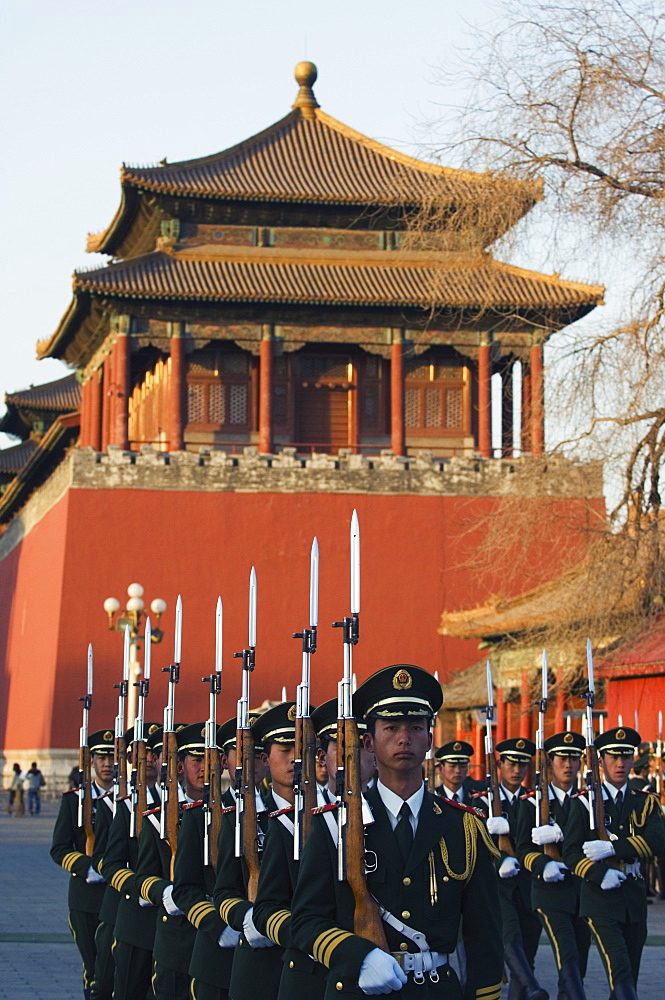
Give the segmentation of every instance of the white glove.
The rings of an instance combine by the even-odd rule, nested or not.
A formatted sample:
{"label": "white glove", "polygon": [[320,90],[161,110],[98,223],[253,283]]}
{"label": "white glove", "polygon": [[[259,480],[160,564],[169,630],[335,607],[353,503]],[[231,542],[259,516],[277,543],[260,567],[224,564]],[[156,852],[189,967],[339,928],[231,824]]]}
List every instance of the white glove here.
{"label": "white glove", "polygon": [[222,948],[234,948],[240,938],[240,933],[229,926],[227,926],[218,938],[218,945]]}
{"label": "white glove", "polygon": [[609,869],[604,876],[600,885],[601,890],[607,890],[619,888],[627,876],[622,872],[615,869]]}
{"label": "white glove", "polygon": [[139,897],[138,903],[139,902],[139,907],[152,907],[156,904],[151,903],[151,902],[146,900],[142,897]]}
{"label": "white glove", "polygon": [[615,848],[611,841],[597,840],[583,842],[582,848],[584,853],[587,858],[595,862],[602,861],[602,860],[615,855]]}
{"label": "white glove", "polygon": [[503,817],[496,817],[490,816],[487,821],[487,826],[488,832],[492,835],[507,835],[510,831],[509,821]]}
{"label": "white glove", "polygon": [[540,826],[532,828],[532,833],[531,838],[533,843],[540,846],[547,844],[563,842],[563,832],[556,822],[553,824]]}
{"label": "white glove", "polygon": [[401,989],[407,981],[407,977],[395,959],[391,955],[378,948],[376,948],[367,954],[361,966],[358,983],[361,990],[368,995],[387,994]]}
{"label": "white glove", "polygon": [[516,876],[520,870],[520,866],[516,858],[511,856],[509,856],[504,859],[499,868],[499,876],[504,879]]}
{"label": "white glove", "polygon": [[545,866],[543,870],[543,880],[548,883],[564,881],[565,873],[569,871],[566,865],[562,862],[551,860]]}
{"label": "white glove", "polygon": [[102,875],[97,872],[92,866],[90,866],[86,877],[86,883],[93,884],[100,883],[105,881]]}
{"label": "white glove", "polygon": [[162,903],[167,913],[172,916],[182,915],[183,911],[177,907],[172,898],[173,886],[174,885],[170,884],[164,889],[162,896]]}
{"label": "white glove", "polygon": [[274,947],[274,942],[259,932],[254,925],[252,916],[253,912],[253,907],[245,915],[243,922],[243,935],[248,944],[255,949],[261,948]]}

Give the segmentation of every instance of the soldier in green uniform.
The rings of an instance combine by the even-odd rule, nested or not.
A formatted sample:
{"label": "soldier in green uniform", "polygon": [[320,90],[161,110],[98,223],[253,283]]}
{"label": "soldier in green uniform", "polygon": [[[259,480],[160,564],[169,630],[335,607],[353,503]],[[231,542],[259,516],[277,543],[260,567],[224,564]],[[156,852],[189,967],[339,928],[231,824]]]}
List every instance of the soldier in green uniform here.
{"label": "soldier in green uniform", "polygon": [[473,779],[468,774],[470,759],[473,755],[474,749],[472,745],[465,741],[455,740],[445,744],[437,749],[435,753],[437,775],[441,782],[435,789],[436,794],[467,805],[483,805],[480,800],[487,790],[485,782]]}
{"label": "soldier in green uniform", "polygon": [[329,968],[326,997],[398,992],[405,998],[460,998],[464,995],[448,959],[456,947],[460,922],[468,960],[466,997],[475,1000],[498,1000],[501,991],[502,953],[497,881],[493,860],[498,854],[476,812],[467,806],[441,799],[425,790],[421,767],[431,743],[431,722],[442,703],[441,685],[428,672],[416,666],[399,664],[380,670],[359,687],[353,699],[354,714],[367,720],[367,747],[375,754],[379,780],[366,794],[369,812],[364,828],[367,887],[380,905],[389,954],[354,932],[354,897],[347,881],[337,881],[337,850],[325,823],[325,815],[315,816],[301,863],[292,909],[291,930],[296,946]]}
{"label": "soldier in green uniform", "polygon": [[[144,905],[156,909],[156,925],[153,952],[153,992],[157,1000],[190,1000],[190,982],[189,967],[196,934],[196,930],[173,899],[173,884],[171,878],[171,850],[168,840],[160,837],[160,806],[146,812],[141,830],[134,883],[136,892]],[[176,726],[176,737],[181,810],[201,800],[204,780],[205,722]]]}
{"label": "soldier in green uniform", "polygon": [[662,814],[655,796],[631,790],[628,781],[634,751],[640,740],[639,733],[627,727],[618,727],[601,734],[594,742],[602,764],[603,778],[599,792],[603,798],[605,825],[610,840],[599,839],[592,816],[588,795],[581,796],[573,803],[564,841],[563,861],[582,881],[580,897],[580,914],[587,920],[605,968],[613,1000],[638,1000],[636,991],[641,957],[647,934],[646,888],[640,872],[640,861],[665,852],[665,830]]}
{"label": "soldier in green uniform", "polygon": [[[86,837],[83,828],[78,826],[78,789],[74,788],[63,794],[54,830],[50,854],[55,863],[70,873],[68,896],[69,925],[83,962],[83,989],[85,998],[91,998],[90,988],[93,981],[96,953],[95,936],[105,889],[103,877],[94,869],[92,855],[86,854]],[[96,802],[111,789],[113,774],[113,731],[101,730],[90,735],[88,741],[94,777],[89,790],[93,800],[93,824],[97,811]]]}
{"label": "soldier in green uniform", "polygon": [[500,754],[497,769],[502,817],[488,817],[487,826],[491,835],[508,835],[512,843],[512,854],[502,852],[499,868],[499,892],[503,927],[504,957],[510,972],[509,1000],[547,1000],[548,994],[539,985],[534,975],[535,958],[542,927],[531,906],[531,874],[521,867],[515,856],[518,819],[521,801],[529,792],[523,784],[536,749],[533,741],[522,738],[511,738],[498,743],[495,749]]}
{"label": "soldier in green uniform", "polygon": [[585,740],[581,734],[565,731],[549,737],[544,743],[550,774],[550,783],[543,782],[549,802],[549,823],[541,826],[536,797],[525,798],[521,806],[518,820],[516,857],[523,868],[531,873],[531,902],[550,941],[558,971],[559,997],[568,1000],[585,1000],[583,981],[586,972],[590,938],[589,927],[579,914],[580,880],[562,863],[560,852],[570,814],[571,796],[576,795],[576,781],[585,747]]}
{"label": "soldier in green uniform", "polygon": [[[108,884],[102,913],[110,921],[115,907],[115,919],[113,929],[113,954],[115,966],[113,1000],[144,1000],[149,994],[152,963],[152,948],[155,931],[155,914],[140,906],[134,883],[134,875],[138,858],[138,838],[132,835],[132,797],[128,795],[118,799],[115,814],[109,831],[107,844],[99,868]],[[152,803],[159,801],[156,783],[161,760],[162,742],[162,729],[152,722],[147,727],[150,731],[146,743],[146,775],[148,786],[148,800]],[[132,729],[126,734],[127,746],[131,747]],[[131,764],[131,749],[127,758]]]}
{"label": "soldier in green uniform", "polygon": [[[248,898],[249,875],[244,859],[235,856],[235,807],[223,815],[218,850],[218,861],[213,901],[224,923],[240,934],[234,955],[229,990],[229,1000],[243,1000],[247,997],[253,999],[256,993],[256,984],[261,982],[261,989],[272,990],[274,983],[279,981],[282,951],[273,941],[257,929],[253,920],[253,901]],[[261,796],[259,789],[268,771],[267,758],[255,727],[263,716],[254,716],[250,718],[254,749],[254,769],[259,859],[263,858],[263,846],[269,823],[268,814],[277,811],[278,807],[271,790]],[[242,761],[233,761],[241,767]]]}
{"label": "soldier in green uniform", "polygon": [[[191,995],[194,1000],[227,1000],[234,950],[240,934],[224,923],[211,901],[215,882],[215,869],[211,863],[204,864],[204,814],[203,801],[199,800],[183,812],[179,834],[174,873],[173,900],[196,930],[194,943],[188,972],[191,978]],[[230,776],[235,765],[235,750],[237,721],[235,717],[218,727],[216,741],[222,753],[222,769],[228,769]],[[221,808],[233,808],[235,801],[233,792],[230,787],[222,796]]]}

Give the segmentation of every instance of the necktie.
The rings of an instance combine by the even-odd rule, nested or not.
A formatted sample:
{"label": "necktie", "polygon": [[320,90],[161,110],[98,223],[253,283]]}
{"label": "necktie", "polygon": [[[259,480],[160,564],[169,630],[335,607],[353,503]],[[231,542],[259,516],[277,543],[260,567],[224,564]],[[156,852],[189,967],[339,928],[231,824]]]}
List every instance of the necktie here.
{"label": "necktie", "polygon": [[400,810],[397,824],[395,828],[395,834],[403,861],[406,863],[410,852],[413,841],[413,833],[410,820],[411,810],[405,801]]}
{"label": "necktie", "polygon": [[454,792],[452,796],[452,800],[455,802],[459,802],[459,797],[457,792]]}
{"label": "necktie", "polygon": [[618,790],[615,800],[615,805],[618,811],[620,812],[623,801],[623,792]]}
{"label": "necktie", "polygon": [[331,799],[328,789],[324,787],[323,789],[322,787],[322,795],[324,799],[327,804],[330,804],[332,800]]}

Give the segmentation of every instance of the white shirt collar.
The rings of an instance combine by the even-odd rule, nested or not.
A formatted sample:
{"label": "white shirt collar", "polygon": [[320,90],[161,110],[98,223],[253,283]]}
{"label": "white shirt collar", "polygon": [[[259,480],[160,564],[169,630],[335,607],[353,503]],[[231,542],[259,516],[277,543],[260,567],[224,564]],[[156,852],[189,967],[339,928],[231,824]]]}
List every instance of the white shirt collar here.
{"label": "white shirt collar", "polygon": [[458,798],[458,801],[461,801],[464,793],[463,785],[455,792],[449,788],[444,783],[440,786],[447,798],[452,799],[454,794],[457,794]]}
{"label": "white shirt collar", "polygon": [[565,791],[552,783],[551,783],[549,787],[556,797],[560,804],[563,804],[567,795],[569,797],[571,793]]}
{"label": "white shirt collar", "polygon": [[396,822],[399,816],[400,811],[405,801],[409,807],[413,818],[417,820],[418,815],[424,798],[424,783],[422,783],[419,789],[408,799],[404,800],[398,795],[382,783],[379,778],[376,786],[383,803]]}
{"label": "white shirt collar", "polygon": [[625,799],[628,788],[628,782],[626,782],[619,790],[613,785],[608,782],[603,782],[604,787],[611,797],[613,802],[615,800],[618,793],[620,790],[623,794],[623,798]]}
{"label": "white shirt collar", "polygon": [[500,785],[501,792],[504,798],[512,805],[512,804],[517,796],[517,793],[510,792],[502,782]]}
{"label": "white shirt collar", "polygon": [[272,795],[275,802],[278,810],[287,809],[292,808],[292,803],[280,796],[273,788]]}

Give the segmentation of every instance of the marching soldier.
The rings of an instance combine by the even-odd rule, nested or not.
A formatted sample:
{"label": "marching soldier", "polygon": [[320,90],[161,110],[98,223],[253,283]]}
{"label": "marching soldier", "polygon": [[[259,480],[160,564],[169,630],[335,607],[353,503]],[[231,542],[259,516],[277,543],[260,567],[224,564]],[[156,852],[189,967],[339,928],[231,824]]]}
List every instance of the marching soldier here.
{"label": "marching soldier", "polygon": [[589,928],[579,913],[580,879],[561,862],[560,849],[567,827],[571,806],[571,795],[576,795],[576,781],[585,747],[585,740],[581,734],[567,731],[552,736],[543,742],[552,779],[547,785],[543,774],[544,794],[548,795],[550,821],[548,825],[541,825],[535,796],[523,799],[518,819],[516,856],[523,868],[531,873],[531,903],[550,941],[558,971],[559,993],[569,1000],[585,1000],[583,980],[586,973],[590,936]]}
{"label": "marching soldier", "polygon": [[[128,795],[117,800],[116,811],[109,832],[107,845],[100,863],[100,870],[108,884],[104,901],[103,913],[111,920],[114,906],[116,911],[113,932],[113,955],[115,966],[113,1000],[144,1000],[149,993],[152,962],[152,949],[155,931],[155,914],[140,906],[134,883],[134,875],[138,858],[138,840],[131,832],[132,798]],[[146,776],[149,800],[156,802],[159,798],[155,787],[159,771],[162,747],[162,728],[154,723],[148,725],[150,733],[146,741]],[[126,744],[130,749],[133,733],[133,728],[125,734]],[[126,754],[131,763],[131,749]]]}
{"label": "marching soldier", "polygon": [[442,702],[441,686],[430,674],[415,665],[394,665],[377,672],[358,688],[353,700],[354,714],[367,720],[367,744],[376,756],[379,780],[366,794],[374,822],[365,824],[366,885],[379,904],[389,953],[354,932],[354,897],[347,881],[337,881],[337,850],[322,816],[315,816],[300,866],[292,912],[291,929],[295,945],[330,969],[326,997],[399,992],[406,998],[462,997],[462,992],[448,958],[455,951],[460,921],[468,959],[467,996],[479,1000],[498,1000],[501,991],[502,955],[497,883],[493,860],[498,854],[474,810],[426,792],[421,769],[431,742],[431,723]]}
{"label": "marching soldier", "polygon": [[599,754],[603,772],[602,791],[605,824],[610,840],[600,839],[591,824],[591,806],[587,795],[580,796],[572,805],[564,843],[563,861],[582,881],[580,897],[580,914],[586,919],[599,950],[614,1000],[637,1000],[636,990],[642,950],[647,936],[646,888],[640,873],[640,861],[665,852],[665,829],[656,796],[631,790],[628,782],[634,751],[640,740],[639,733],[627,727],[617,727],[596,737],[594,744]]}
{"label": "marching soldier", "polygon": [[[90,999],[94,973],[96,952],[95,937],[105,888],[103,878],[93,867],[93,856],[86,853],[86,834],[83,828],[78,826],[78,787],[63,794],[54,830],[50,854],[54,862],[70,873],[68,896],[69,925],[83,962],[83,989],[86,1000]],[[93,823],[97,801],[111,789],[113,776],[114,733],[109,730],[101,730],[89,735],[88,746],[95,777],[85,794],[90,794],[93,800]]]}
{"label": "marching soldier", "polygon": [[[158,1000],[189,1000],[190,992],[189,965],[195,938],[195,929],[172,898],[173,888],[171,877],[171,849],[168,840],[160,837],[160,806],[147,811],[140,833],[135,879],[135,890],[145,906],[156,908],[156,923],[153,952],[153,970],[152,983],[154,995]],[[175,733],[178,757],[179,797],[182,808],[201,799],[204,779],[205,722],[175,726]]]}
{"label": "marching soldier", "polygon": [[[174,874],[173,901],[183,912],[196,930],[196,934],[188,971],[191,978],[191,997],[195,1000],[227,1000],[234,950],[240,934],[223,922],[211,901],[215,882],[215,870],[212,864],[204,864],[204,830],[205,816],[201,799],[183,811],[179,835]],[[235,767],[236,717],[218,727],[216,741],[222,753],[222,769],[227,768],[231,776]],[[230,787],[222,797],[221,808],[233,809],[235,801],[233,791]]]}
{"label": "marching soldier", "polygon": [[497,768],[502,817],[490,817],[487,822],[489,832],[493,835],[508,835],[512,840],[513,854],[502,852],[499,868],[499,891],[503,928],[504,958],[510,972],[509,1000],[547,1000],[548,994],[539,985],[534,976],[535,957],[541,932],[541,924],[531,907],[531,877],[528,871],[521,868],[515,854],[518,816],[521,800],[529,793],[523,784],[537,747],[530,739],[512,738],[495,745],[500,756]]}
{"label": "marching soldier", "polygon": [[445,797],[467,805],[477,805],[482,794],[486,792],[486,782],[478,781],[468,776],[470,759],[474,752],[473,746],[467,742],[456,740],[439,747],[435,752],[436,766],[441,783],[435,790],[440,797]]}

